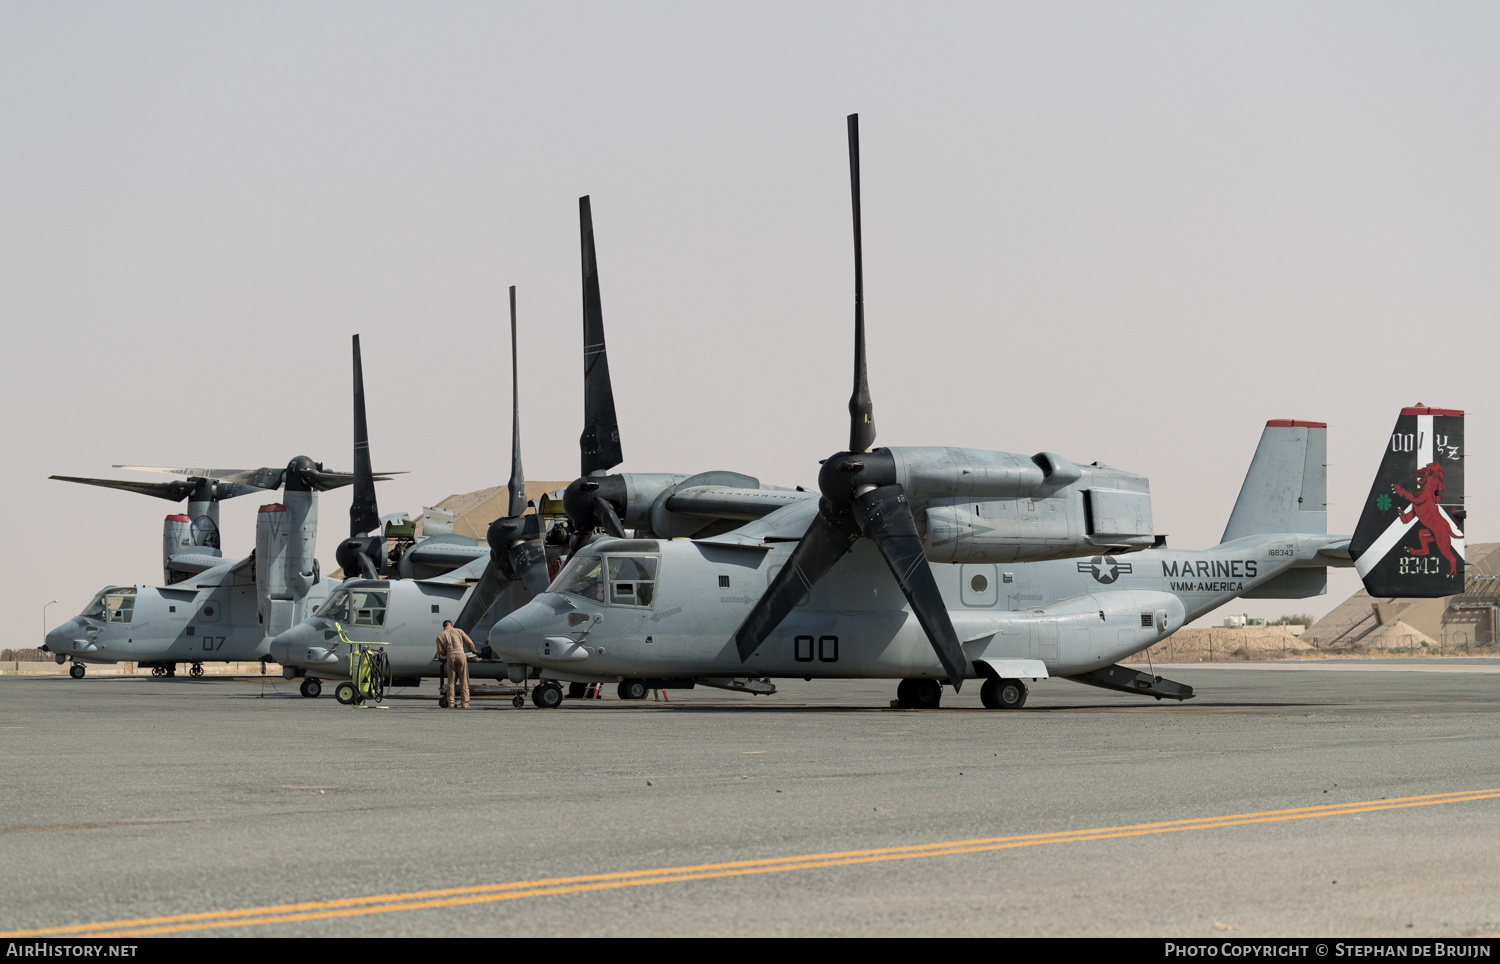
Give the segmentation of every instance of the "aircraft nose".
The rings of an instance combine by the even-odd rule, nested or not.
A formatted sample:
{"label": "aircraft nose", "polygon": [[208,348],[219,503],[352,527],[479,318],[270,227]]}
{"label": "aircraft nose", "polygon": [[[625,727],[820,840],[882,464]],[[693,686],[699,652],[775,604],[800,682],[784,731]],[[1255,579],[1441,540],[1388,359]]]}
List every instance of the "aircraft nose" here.
{"label": "aircraft nose", "polygon": [[550,634],[554,635],[566,630],[570,613],[558,614],[552,607],[534,600],[494,624],[486,641],[496,652],[517,655],[534,652],[541,638]]}
{"label": "aircraft nose", "polygon": [[74,649],[73,640],[82,638],[84,634],[81,622],[78,618],[74,617],[46,634],[45,639],[45,646],[48,651],[54,653],[65,653],[70,652]]}
{"label": "aircraft nose", "polygon": [[270,655],[280,665],[298,665],[297,657],[301,655],[314,640],[321,642],[322,636],[309,622],[303,622],[294,626],[275,637],[269,648]]}

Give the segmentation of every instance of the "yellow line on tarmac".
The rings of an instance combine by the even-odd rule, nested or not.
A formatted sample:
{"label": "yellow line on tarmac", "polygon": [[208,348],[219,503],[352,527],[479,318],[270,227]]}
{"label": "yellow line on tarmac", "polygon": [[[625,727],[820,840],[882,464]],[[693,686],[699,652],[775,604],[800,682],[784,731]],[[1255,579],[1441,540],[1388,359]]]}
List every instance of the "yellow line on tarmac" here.
{"label": "yellow line on tarmac", "polygon": [[0,937],[106,937],[151,936],[182,932],[285,923],[429,909],[651,885],[1004,850],[1051,844],[1091,841],[1334,816],[1495,799],[1500,799],[1500,788],[1369,801],[1100,828],[726,862],[512,882],[164,916],[138,918],[0,933]]}

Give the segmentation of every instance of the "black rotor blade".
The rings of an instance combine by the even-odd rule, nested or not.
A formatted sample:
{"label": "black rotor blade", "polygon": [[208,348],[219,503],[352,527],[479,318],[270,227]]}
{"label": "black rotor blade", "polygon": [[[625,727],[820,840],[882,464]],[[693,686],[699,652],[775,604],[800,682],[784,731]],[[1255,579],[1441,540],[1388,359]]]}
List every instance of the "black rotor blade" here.
{"label": "black rotor blade", "polygon": [[111,467],[144,472],[158,472],[185,476],[191,479],[206,478],[221,482],[230,482],[254,488],[275,490],[279,488],[285,483],[285,467],[263,467],[256,469],[227,469],[209,468],[114,465]]}
{"label": "black rotor blade", "polygon": [[454,626],[468,635],[489,612],[509,584],[508,580],[497,571],[493,563],[485,566],[483,575],[470,594],[463,608],[454,622]]}
{"label": "black rotor blade", "polygon": [[825,498],[820,501],[818,514],[784,566],[735,632],[734,639],[742,661],[747,659],[777,627],[810,590],[849,550],[859,535],[859,526],[850,514],[836,512]]}
{"label": "black rotor blade", "polygon": [[510,286],[509,291],[512,359],[513,393],[513,445],[511,475],[508,485],[509,495],[508,516],[519,517],[524,514],[527,501],[521,454],[517,353],[517,315],[515,286]]}
{"label": "black rotor blade", "polygon": [[967,661],[923,550],[904,491],[900,485],[886,485],[875,488],[854,500],[853,511],[862,533],[876,544],[946,671],[955,690],[959,690],[966,673]]}
{"label": "black rotor blade", "polygon": [[191,481],[149,482],[72,477],[52,475],[50,479],[117,489],[172,501],[179,501],[188,498],[196,486]]}
{"label": "black rotor blade", "polygon": [[354,466],[353,495],[350,510],[350,537],[361,535],[379,527],[379,515],[369,445],[359,334],[353,335],[353,394]]}
{"label": "black rotor blade", "polygon": [[582,267],[584,368],[585,380],[585,424],[580,443],[582,476],[609,470],[623,461],[618,425],[607,359],[590,203],[589,196],[579,199]]}
{"label": "black rotor blade", "polygon": [[609,534],[618,538],[626,538],[626,531],[613,506],[609,501],[601,496],[596,496],[593,503],[596,518],[601,526]]}
{"label": "black rotor blade", "polygon": [[855,340],[854,385],[849,404],[851,422],[849,451],[855,453],[868,452],[876,437],[873,415],[873,404],[868,385],[865,340],[860,176],[859,161],[858,114],[852,114],[848,116],[848,131],[853,224],[855,283]]}
{"label": "black rotor blade", "polygon": [[357,556],[361,575],[364,579],[378,579],[379,575],[375,563],[367,553],[363,552],[359,552]]}
{"label": "black rotor blade", "polygon": [[550,582],[544,548],[539,540],[517,543],[506,552],[513,570],[534,598],[545,592]]}

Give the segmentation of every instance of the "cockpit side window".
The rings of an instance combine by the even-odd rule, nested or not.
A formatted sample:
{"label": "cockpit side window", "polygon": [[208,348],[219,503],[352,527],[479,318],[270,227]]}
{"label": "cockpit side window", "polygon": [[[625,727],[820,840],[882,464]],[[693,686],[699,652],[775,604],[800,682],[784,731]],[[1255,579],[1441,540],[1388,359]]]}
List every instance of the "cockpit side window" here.
{"label": "cockpit side window", "polygon": [[105,602],[106,597],[109,593],[108,589],[98,592],[83,610],[82,616],[103,621],[106,617]]}
{"label": "cockpit side window", "polygon": [[590,553],[576,555],[559,574],[549,591],[574,595],[602,603],[605,598],[601,556]]}
{"label": "cockpit side window", "polygon": [[127,589],[105,595],[105,619],[112,623],[128,623],[132,621],[135,599],[135,589]]}
{"label": "cockpit side window", "polygon": [[351,624],[357,626],[380,627],[384,625],[387,605],[387,592],[353,589],[350,593],[350,609],[352,613]]}
{"label": "cockpit side window", "polygon": [[611,605],[650,608],[654,601],[654,590],[659,559],[653,555],[612,555],[606,555],[610,601]]}

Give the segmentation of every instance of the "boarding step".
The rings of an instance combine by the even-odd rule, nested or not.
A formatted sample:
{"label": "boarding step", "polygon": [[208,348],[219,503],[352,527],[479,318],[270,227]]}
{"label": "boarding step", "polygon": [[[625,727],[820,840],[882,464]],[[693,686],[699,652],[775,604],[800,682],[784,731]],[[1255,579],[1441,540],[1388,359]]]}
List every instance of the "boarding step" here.
{"label": "boarding step", "polygon": [[1115,664],[1088,673],[1064,677],[1075,682],[1120,691],[1153,696],[1159,699],[1166,698],[1185,700],[1194,697],[1192,687],[1143,672],[1130,669]]}

